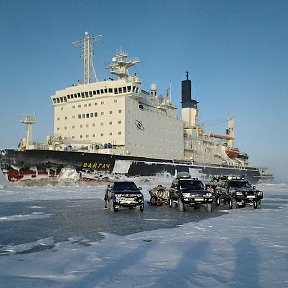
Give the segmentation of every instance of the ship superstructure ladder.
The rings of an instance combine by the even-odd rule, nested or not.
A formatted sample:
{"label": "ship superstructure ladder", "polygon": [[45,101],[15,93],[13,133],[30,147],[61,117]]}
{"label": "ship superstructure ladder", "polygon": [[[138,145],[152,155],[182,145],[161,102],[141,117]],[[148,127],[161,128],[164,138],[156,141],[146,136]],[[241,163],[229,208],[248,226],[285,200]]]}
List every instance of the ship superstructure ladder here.
{"label": "ship superstructure ladder", "polygon": [[81,55],[83,59],[83,84],[87,84],[91,83],[96,82],[98,81],[94,67],[93,62],[93,56],[94,52],[93,47],[93,43],[94,41],[98,41],[102,39],[102,35],[92,36],[90,36],[88,32],[85,32],[84,38],[73,42],[71,43],[73,44],[80,47]]}

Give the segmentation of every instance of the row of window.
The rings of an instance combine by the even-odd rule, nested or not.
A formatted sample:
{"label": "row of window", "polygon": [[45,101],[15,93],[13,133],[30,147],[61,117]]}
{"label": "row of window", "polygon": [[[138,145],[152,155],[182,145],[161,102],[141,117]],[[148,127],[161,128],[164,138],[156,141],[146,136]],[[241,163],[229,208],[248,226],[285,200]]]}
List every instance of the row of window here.
{"label": "row of window", "polygon": [[[111,121],[107,124],[109,124],[109,126],[113,125],[113,122]],[[96,127],[96,124],[94,123],[89,127]],[[76,128],[74,125],[70,127],[73,129],[77,129]],[[116,123],[120,124],[123,122],[120,120]],[[102,122],[101,121],[100,126],[104,126],[104,123]],[[64,130],[66,130],[69,128],[66,126],[64,126]],[[89,124],[86,124],[85,127],[88,128],[89,126]],[[79,128],[84,128],[83,125],[80,125]],[[57,130],[58,131],[61,129],[58,127]]]}
{"label": "row of window", "polygon": [[[90,103],[86,104],[84,104],[83,107],[90,107],[93,105]],[[118,102],[117,99],[114,99],[114,103],[117,103]],[[103,105],[104,105],[104,101],[101,101],[100,104]],[[81,104],[77,104],[79,105],[77,107],[80,108],[82,107]],[[73,104],[72,109],[75,109],[76,108],[75,104],[74,106]],[[96,101],[94,104],[95,106],[99,104],[97,102]]]}
{"label": "row of window", "polygon": [[[130,93],[131,91],[131,86],[126,86],[122,87],[112,88],[107,88],[89,91],[76,93],[72,94],[69,94],[65,96],[54,98],[53,99],[53,104],[66,102],[71,99],[84,98],[92,97],[96,95],[107,94],[107,93],[112,94],[112,93],[116,95],[118,94],[127,93],[127,92]],[[132,92],[134,93],[138,93],[139,91],[139,87],[135,86],[132,86]]]}
{"label": "row of window", "polygon": [[[96,135],[97,137],[101,136],[99,137],[103,137],[105,136],[104,133],[100,133],[98,136],[96,134],[88,135],[90,134],[82,135],[83,134],[79,135],[80,140],[81,139],[85,138],[87,139],[92,138],[96,138]],[[113,136],[113,132],[109,132],[109,136]],[[122,134],[121,131],[117,131],[119,132],[116,134],[120,135]],[[76,136],[72,136],[71,138],[73,139],[77,139]],[[67,137],[64,137],[64,139],[67,139]]]}
{"label": "row of window", "polygon": [[[83,119],[87,118],[85,119],[89,118],[98,117],[98,112],[96,112],[92,113],[78,114],[78,119]],[[104,112],[100,112],[100,115],[103,116],[104,114]],[[113,111],[109,111],[110,116],[112,113],[113,115]],[[122,110],[118,110],[118,113],[122,113]]]}
{"label": "row of window", "polygon": [[[78,119],[86,119],[91,118],[98,117],[98,112],[94,112],[92,113],[88,113],[78,114]],[[104,114],[104,112],[100,112],[100,115],[103,116]],[[63,118],[66,120],[68,120],[68,117],[66,116]],[[57,117],[57,120],[59,121],[62,119],[59,117]],[[118,110],[118,113],[122,113],[122,110]],[[109,114],[113,114],[113,111],[109,111]],[[73,114],[72,119],[75,119],[75,115],[74,116]]]}

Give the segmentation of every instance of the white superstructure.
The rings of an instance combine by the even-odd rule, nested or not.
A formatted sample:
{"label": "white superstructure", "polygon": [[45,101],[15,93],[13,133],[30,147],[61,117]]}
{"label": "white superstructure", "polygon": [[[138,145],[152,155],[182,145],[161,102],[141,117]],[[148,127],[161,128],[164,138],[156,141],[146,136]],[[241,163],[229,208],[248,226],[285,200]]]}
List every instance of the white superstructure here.
{"label": "white superstructure", "polygon": [[129,59],[126,52],[120,51],[107,66],[111,74],[116,75],[117,79],[108,78],[110,80],[91,82],[91,78],[96,77],[92,62],[93,51],[92,46],[93,40],[99,40],[99,37],[91,37],[86,31],[84,39],[73,43],[81,47],[84,66],[84,80],[76,85],[57,92],[51,97],[54,111],[54,136],[48,139],[48,149],[55,150],[81,150],[89,152],[145,157],[161,159],[184,160],[191,162],[196,161],[202,163],[225,164],[239,166],[248,166],[246,154],[241,157],[228,156],[228,152],[238,152],[234,148],[234,124],[232,118],[228,118],[226,134],[222,135],[205,132],[203,127],[198,123],[199,111],[197,106],[198,102],[191,99],[191,82],[188,78],[182,82],[182,102],[181,119],[177,118],[176,107],[171,104],[171,86],[168,95],[164,96],[158,95],[157,84],[151,84],[150,91],[142,91],[139,74],[129,75],[128,68],[140,62],[138,58]]}
{"label": "white superstructure", "polygon": [[152,84],[149,92],[141,90],[141,81],[139,75],[128,76],[128,68],[138,63],[139,59],[128,59],[127,52],[121,51],[112,59],[112,63],[107,66],[112,74],[116,75],[119,79],[82,84],[57,91],[52,97],[54,112],[54,137],[61,146],[65,145],[67,149],[86,149],[90,152],[96,152],[148,157],[163,159],[168,158],[182,159],[184,155],[183,120],[177,119],[176,109],[171,103],[169,96],[163,97],[157,94],[157,85]]}

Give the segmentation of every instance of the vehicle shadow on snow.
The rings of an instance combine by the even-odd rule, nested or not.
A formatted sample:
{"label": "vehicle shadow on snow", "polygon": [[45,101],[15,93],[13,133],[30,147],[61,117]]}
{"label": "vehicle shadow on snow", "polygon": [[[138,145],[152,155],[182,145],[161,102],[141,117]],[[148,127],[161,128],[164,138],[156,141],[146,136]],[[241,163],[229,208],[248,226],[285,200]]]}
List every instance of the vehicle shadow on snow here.
{"label": "vehicle shadow on snow", "polygon": [[[145,256],[148,251],[154,246],[154,243],[149,242],[149,249],[147,249],[147,243],[143,241],[143,244],[131,252],[124,255],[119,258],[116,256],[111,258],[110,263],[97,270],[89,272],[86,277],[82,278],[77,284],[77,287],[93,288],[96,287],[121,287],[121,273],[128,270],[132,267],[137,267],[137,266]],[[131,277],[133,278],[133,274]]]}
{"label": "vehicle shadow on snow", "polygon": [[208,240],[200,240],[195,243],[183,251],[183,255],[178,264],[175,268],[169,271],[169,275],[165,273],[165,278],[161,277],[153,286],[158,288],[175,287],[204,287],[203,283],[198,279],[202,277],[199,267],[199,263],[207,262],[211,248]]}
{"label": "vehicle shadow on snow", "polygon": [[[260,288],[258,263],[261,261],[256,246],[252,244],[248,238],[243,238],[234,245],[235,257],[235,264],[233,270],[233,274],[231,278],[224,277],[225,273],[217,273],[217,271],[221,271],[222,267],[211,267],[211,262],[208,260],[211,252],[211,243],[207,240],[200,240],[184,251],[184,254],[179,263],[175,268],[169,271],[169,274],[165,274],[165,278],[161,277],[153,286],[158,288],[171,287],[207,287],[208,283],[212,283],[215,281],[222,286],[237,288],[247,287]],[[203,265],[207,267],[203,269]]]}
{"label": "vehicle shadow on snow", "polygon": [[257,288],[261,287],[259,280],[259,271],[258,264],[260,261],[260,256],[255,245],[251,243],[250,238],[244,237],[234,245],[236,257],[234,273],[232,278],[230,282],[232,287],[250,287]]}
{"label": "vehicle shadow on snow", "polygon": [[[210,262],[211,253],[213,252],[209,239],[203,239],[195,241],[191,241],[191,244],[178,250],[177,246],[173,247],[173,242],[171,243],[170,248],[163,256],[163,261],[173,259],[178,251],[181,253],[179,260],[175,267],[171,269],[163,268],[153,261],[148,266],[143,259],[148,259],[154,251],[159,249],[159,241],[145,241],[139,246],[131,251],[119,256],[115,255],[105,259],[105,265],[101,267],[96,266],[94,271],[89,271],[89,273],[78,281],[77,286],[86,288],[99,287],[116,287],[126,282],[128,277],[132,277],[128,282],[133,281],[133,270],[135,266],[137,278],[139,266],[144,265],[142,279],[144,285],[146,284],[150,287],[164,288],[169,287],[206,287],[207,283],[215,282],[226,287],[231,287],[235,288],[248,287],[259,288],[259,269],[258,264],[260,260],[259,254],[256,247],[249,238],[244,237],[233,245],[234,250],[233,254],[234,264],[232,268],[228,267],[229,271],[232,271],[232,276],[228,278],[222,273],[218,273],[224,267],[210,266],[214,264],[213,255]],[[148,275],[152,270],[157,273],[148,278]],[[107,251],[102,251],[99,256],[106,255]]]}

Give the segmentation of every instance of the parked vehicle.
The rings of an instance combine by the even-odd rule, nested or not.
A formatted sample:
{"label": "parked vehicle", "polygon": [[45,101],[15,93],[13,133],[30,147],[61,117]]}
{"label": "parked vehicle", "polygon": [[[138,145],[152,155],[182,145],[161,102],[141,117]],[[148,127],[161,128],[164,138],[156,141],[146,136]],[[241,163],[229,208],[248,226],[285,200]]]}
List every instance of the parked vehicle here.
{"label": "parked vehicle", "polygon": [[137,187],[135,183],[132,181],[116,181],[115,183],[109,184],[106,190],[104,199],[105,203],[105,208],[106,208],[110,205],[111,209],[112,207],[115,212],[118,212],[119,208],[122,207],[126,207],[130,208],[139,207],[141,212],[142,211],[144,210],[144,199],[143,195],[141,191],[142,187]]}
{"label": "parked vehicle", "polygon": [[198,178],[191,178],[190,173],[179,173],[176,178],[173,182],[169,190],[169,207],[174,207],[178,206],[178,211],[185,211],[187,207],[200,206],[205,206],[210,213],[212,210],[212,206],[213,198],[212,193],[206,190],[204,185],[202,181],[198,180]]}
{"label": "parked vehicle", "polygon": [[256,209],[261,207],[261,201],[263,198],[263,192],[259,190],[254,186],[251,185],[248,181],[243,178],[239,177],[227,176],[223,176],[216,180],[218,181],[215,191],[215,196],[217,205],[223,205],[228,204],[230,209],[240,207],[244,207],[248,204],[252,205]]}

